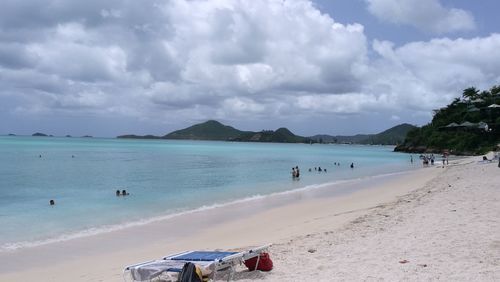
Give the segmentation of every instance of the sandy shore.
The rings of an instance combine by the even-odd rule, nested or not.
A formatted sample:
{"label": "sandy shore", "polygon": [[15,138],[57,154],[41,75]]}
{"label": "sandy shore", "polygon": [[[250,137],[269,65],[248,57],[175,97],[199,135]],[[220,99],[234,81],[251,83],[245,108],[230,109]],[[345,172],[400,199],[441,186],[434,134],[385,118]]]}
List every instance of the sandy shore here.
{"label": "sandy shore", "polygon": [[251,273],[244,271],[237,274],[236,280],[293,281],[415,281],[429,280],[462,281],[500,281],[500,169],[494,164],[478,164],[470,158],[444,168],[432,167],[389,178],[373,178],[358,182],[366,188],[344,196],[326,196],[319,194],[311,198],[307,192],[289,195],[285,202],[272,199],[241,203],[202,213],[188,215],[119,231],[0,254],[0,281],[122,281],[121,271],[125,265],[161,257],[167,254],[189,249],[232,249],[273,243],[271,254],[276,269],[268,273]]}

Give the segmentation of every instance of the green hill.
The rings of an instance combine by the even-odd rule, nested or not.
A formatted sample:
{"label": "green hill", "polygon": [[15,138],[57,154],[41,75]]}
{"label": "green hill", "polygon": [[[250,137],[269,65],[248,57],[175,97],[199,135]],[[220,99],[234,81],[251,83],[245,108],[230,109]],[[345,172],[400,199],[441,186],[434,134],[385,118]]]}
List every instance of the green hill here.
{"label": "green hill", "polygon": [[462,98],[457,98],[450,104],[443,108],[434,111],[434,116],[431,122],[423,127],[412,130],[408,133],[403,144],[395,148],[395,151],[414,152],[432,152],[439,153],[444,150],[448,150],[452,153],[457,154],[481,154],[490,150],[495,150],[500,142],[500,86],[494,86],[488,91],[481,92],[473,87],[465,89],[462,94]]}
{"label": "green hill", "polygon": [[224,125],[217,121],[213,120],[209,120],[209,121],[191,126],[190,127],[172,132],[162,137],[164,139],[177,139],[200,140],[231,140],[237,138],[245,132],[236,129],[230,126]]}
{"label": "green hill", "polygon": [[271,130],[264,130],[259,132],[245,131],[241,131],[230,126],[227,126],[215,120],[209,120],[209,121],[191,126],[187,128],[171,132],[162,137],[151,135],[140,136],[131,134],[118,136],[117,138],[142,139],[173,139],[196,140],[207,140],[230,141],[255,142],[266,142],[289,143],[308,143],[312,141],[308,138],[296,135],[286,128],[280,128],[275,131]]}
{"label": "green hill", "polygon": [[367,144],[388,145],[395,145],[403,143],[408,132],[418,127],[405,123],[393,127],[380,133],[373,135],[371,135],[359,143],[363,144]]}
{"label": "green hill", "polygon": [[234,139],[233,141],[256,142],[266,142],[289,143],[309,143],[310,139],[300,136],[295,135],[291,131],[286,128],[280,128],[275,131],[269,130],[264,130],[260,132],[247,132]]}
{"label": "green hill", "polygon": [[316,135],[309,138],[316,142],[323,143],[346,143],[363,144],[386,145],[395,145],[399,144],[403,142],[407,133],[416,127],[412,125],[408,124],[400,124],[377,134],[359,134],[351,136],[337,135],[338,136],[324,135]]}
{"label": "green hill", "polygon": [[316,135],[312,137],[305,137],[296,135],[286,128],[280,128],[276,130],[263,130],[259,132],[247,131],[242,131],[226,125],[214,120],[209,121],[191,126],[184,129],[174,131],[163,136],[145,135],[146,136],[130,135],[121,135],[116,138],[147,139],[174,139],[197,140],[241,141],[242,142],[265,142],[288,143],[346,143],[369,144],[396,144],[402,141],[407,131],[414,127],[410,125],[406,124],[399,125],[378,134],[372,135],[360,134],[352,136],[342,136]]}

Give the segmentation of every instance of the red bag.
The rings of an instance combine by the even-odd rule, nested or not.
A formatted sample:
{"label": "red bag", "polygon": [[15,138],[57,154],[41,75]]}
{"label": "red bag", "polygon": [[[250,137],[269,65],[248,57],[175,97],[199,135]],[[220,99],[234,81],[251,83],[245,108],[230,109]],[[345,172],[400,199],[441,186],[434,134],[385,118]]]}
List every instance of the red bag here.
{"label": "red bag", "polygon": [[[268,253],[260,253],[260,258],[258,257],[254,257],[245,261],[245,266],[251,271],[255,270],[268,271],[272,270],[273,266],[273,262],[270,258]],[[257,263],[257,259],[258,261],[258,266]],[[257,269],[256,267],[257,264]]]}

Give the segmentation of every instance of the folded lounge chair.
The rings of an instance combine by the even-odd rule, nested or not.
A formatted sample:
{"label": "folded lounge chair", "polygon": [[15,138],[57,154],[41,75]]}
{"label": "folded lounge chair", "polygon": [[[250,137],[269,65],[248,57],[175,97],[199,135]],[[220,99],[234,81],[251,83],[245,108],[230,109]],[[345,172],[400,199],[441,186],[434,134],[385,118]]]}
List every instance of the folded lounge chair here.
{"label": "folded lounge chair", "polygon": [[134,282],[135,281],[170,280],[175,281],[169,273],[180,273],[185,263],[190,262],[194,263],[200,268],[203,275],[209,276],[212,281],[215,281],[217,272],[228,271],[228,281],[231,279],[235,271],[235,266],[242,263],[246,260],[257,257],[257,261],[256,270],[258,266],[258,262],[261,253],[266,252],[271,245],[266,245],[256,248],[240,252],[201,251],[190,251],[164,257],[159,260],[153,260],[128,266],[124,270],[123,276],[126,282],[127,272]]}

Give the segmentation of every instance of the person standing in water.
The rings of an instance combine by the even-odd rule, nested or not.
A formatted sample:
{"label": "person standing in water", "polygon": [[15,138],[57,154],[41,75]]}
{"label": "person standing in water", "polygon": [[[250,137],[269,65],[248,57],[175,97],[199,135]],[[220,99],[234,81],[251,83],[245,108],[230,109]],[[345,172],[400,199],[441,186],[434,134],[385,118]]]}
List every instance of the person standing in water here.
{"label": "person standing in water", "polygon": [[352,170],[353,167],[354,169],[354,164],[352,162],[350,166]]}
{"label": "person standing in water", "polygon": [[300,174],[300,172],[298,166],[296,166],[295,169],[295,174],[296,178],[299,178]]}

